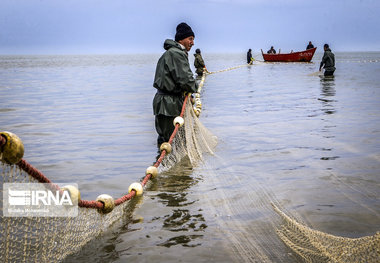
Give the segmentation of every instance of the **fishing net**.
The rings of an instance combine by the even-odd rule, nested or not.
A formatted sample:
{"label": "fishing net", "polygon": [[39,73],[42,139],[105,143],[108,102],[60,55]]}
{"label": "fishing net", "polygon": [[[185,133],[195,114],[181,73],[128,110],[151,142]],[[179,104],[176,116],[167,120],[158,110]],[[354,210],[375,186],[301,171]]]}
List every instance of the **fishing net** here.
{"label": "fishing net", "polygon": [[[61,261],[68,255],[76,252],[84,245],[108,229],[114,223],[122,218],[130,209],[129,202],[125,202],[115,207],[109,214],[98,213],[98,209],[79,207],[78,217],[0,217],[0,262],[54,262]],[[187,157],[194,166],[202,159],[202,155],[207,152],[211,153],[217,142],[216,137],[211,134],[202,124],[195,115],[190,101],[188,99],[184,116],[185,124],[179,128],[172,145],[173,149],[171,154],[165,156],[159,167],[159,172],[163,172],[168,170],[181,160]],[[1,186],[5,183],[38,183],[38,181],[15,165],[10,165],[1,163]],[[0,196],[3,197],[3,189],[1,189]],[[0,207],[3,209],[2,197]]]}
{"label": "fishing net", "polygon": [[314,230],[298,222],[281,211],[277,206],[273,205],[274,210],[280,215],[284,222],[281,227],[277,230],[277,234],[286,245],[306,262],[340,262],[344,263],[353,262],[374,262],[372,263],[379,262],[380,258],[380,232],[377,232],[375,235],[358,238],[348,238],[331,235],[320,231]]}
{"label": "fishing net", "polygon": [[[380,231],[374,235],[357,238],[340,237],[312,229],[304,224],[301,216],[297,215],[294,211],[290,212],[281,207],[273,192],[265,188],[258,182],[254,184],[247,184],[237,176],[235,171],[227,165],[223,166],[223,171],[219,170],[216,172],[215,160],[218,156],[212,156],[213,162],[202,164],[208,172],[207,181],[214,186],[212,193],[206,192],[203,199],[210,203],[208,207],[212,210],[212,214],[218,215],[214,219],[220,228],[218,230],[227,242],[228,249],[226,249],[231,255],[234,262],[253,262],[257,263],[270,262],[312,262],[318,263],[322,262],[351,263],[357,262],[374,263],[380,262]],[[236,184],[232,190],[224,188],[226,180]]]}
{"label": "fishing net", "polygon": [[201,122],[192,109],[190,102],[188,102],[188,106],[186,108],[184,116],[185,116],[185,125],[180,128],[176,136],[173,141],[173,152],[176,154],[170,154],[164,159],[159,167],[159,172],[163,172],[169,169],[185,157],[188,157],[190,161],[193,166],[197,164],[202,159],[203,153],[213,153],[213,150],[217,143],[217,139]]}

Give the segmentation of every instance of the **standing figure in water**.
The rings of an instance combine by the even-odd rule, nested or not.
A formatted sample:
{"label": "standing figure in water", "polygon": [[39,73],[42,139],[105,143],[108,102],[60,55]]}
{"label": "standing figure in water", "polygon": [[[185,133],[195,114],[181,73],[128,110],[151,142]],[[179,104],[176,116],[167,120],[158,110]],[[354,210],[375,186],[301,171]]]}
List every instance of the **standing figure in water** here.
{"label": "standing figure in water", "polygon": [[253,60],[251,51],[253,50],[249,49],[247,53],[247,62],[249,65],[252,61]]}
{"label": "standing figure in water", "polygon": [[198,86],[193,76],[193,72],[191,71],[188,59],[188,52],[194,44],[194,33],[189,25],[185,23],[180,23],[176,28],[175,40],[169,39],[165,40],[164,45],[165,52],[159,59],[157,64],[153,86],[157,91],[153,100],[153,110],[155,117],[155,127],[158,134],[158,138],[157,141],[158,145],[168,141],[175,128],[173,122],[174,118],[180,115],[184,99],[184,92],[189,92],[193,93],[197,91]]}
{"label": "standing figure in water", "polygon": [[324,54],[322,60],[320,64],[319,71],[321,71],[322,67],[325,69],[324,76],[333,76],[335,69],[335,57],[333,53],[331,51],[328,44],[325,44],[324,47]]}
{"label": "standing figure in water", "polygon": [[195,56],[194,65],[196,69],[196,72],[198,76],[202,76],[203,75],[203,71],[205,67],[205,64],[203,58],[202,58],[200,49],[196,49],[195,52],[197,52],[193,55]]}

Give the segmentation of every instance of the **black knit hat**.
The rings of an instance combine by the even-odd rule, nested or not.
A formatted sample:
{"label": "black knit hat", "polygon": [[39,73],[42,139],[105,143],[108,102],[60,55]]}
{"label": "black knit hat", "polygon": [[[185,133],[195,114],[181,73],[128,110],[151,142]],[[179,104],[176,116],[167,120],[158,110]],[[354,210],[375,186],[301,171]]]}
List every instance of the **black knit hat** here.
{"label": "black knit hat", "polygon": [[183,22],[177,25],[176,30],[175,41],[177,41],[177,42],[190,36],[193,36],[194,38],[194,33],[191,28],[190,26]]}

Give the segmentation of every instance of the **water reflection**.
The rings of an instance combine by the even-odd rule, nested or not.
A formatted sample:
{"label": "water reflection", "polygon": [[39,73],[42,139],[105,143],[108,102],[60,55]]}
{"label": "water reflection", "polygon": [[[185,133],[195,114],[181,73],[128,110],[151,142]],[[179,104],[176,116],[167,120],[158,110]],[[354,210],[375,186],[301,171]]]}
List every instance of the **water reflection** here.
{"label": "water reflection", "polygon": [[[337,102],[334,98],[336,94],[334,76],[319,76],[321,77],[320,81],[321,85],[321,98],[319,98],[322,104],[322,109],[321,107],[322,112],[326,115],[331,115],[336,113],[335,104]],[[328,117],[327,117],[323,119],[325,124],[321,130],[324,138],[334,138],[335,136],[331,130],[337,126],[330,121]],[[334,160],[340,157],[338,156],[324,156],[319,159],[327,161]],[[329,153],[332,149],[328,149]]]}
{"label": "water reflection", "polygon": [[334,107],[334,102],[337,102],[333,98],[336,94],[334,76],[321,76],[320,82],[321,84],[321,98],[318,99],[322,102],[322,111],[326,114],[334,114],[336,111]]}
{"label": "water reflection", "polygon": [[[192,247],[202,245],[198,242],[192,243],[197,239],[203,237],[202,231],[207,227],[204,216],[202,214],[202,209],[196,208],[196,200],[188,196],[190,188],[199,181],[192,177],[193,169],[189,159],[184,157],[180,162],[171,169],[160,176],[160,180],[158,181],[150,187],[149,191],[155,191],[159,192],[155,195],[157,201],[169,208],[168,213],[155,219],[162,222],[162,229],[171,232],[177,232],[182,233],[173,235],[171,234],[166,235],[168,239],[157,244],[159,246],[169,247],[177,245],[181,245],[187,247]],[[193,204],[196,209],[191,209]]]}

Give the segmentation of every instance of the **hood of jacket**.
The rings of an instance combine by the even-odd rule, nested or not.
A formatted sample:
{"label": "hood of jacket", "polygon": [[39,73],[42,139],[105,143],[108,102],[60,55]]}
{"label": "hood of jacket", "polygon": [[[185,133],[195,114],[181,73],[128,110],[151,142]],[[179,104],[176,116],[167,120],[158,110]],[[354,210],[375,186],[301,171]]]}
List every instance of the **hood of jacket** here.
{"label": "hood of jacket", "polygon": [[177,42],[171,39],[166,39],[164,43],[164,48],[165,50],[169,50],[171,48],[177,48],[181,50],[183,50],[180,44]]}

